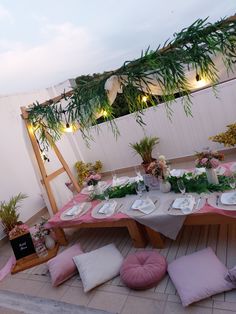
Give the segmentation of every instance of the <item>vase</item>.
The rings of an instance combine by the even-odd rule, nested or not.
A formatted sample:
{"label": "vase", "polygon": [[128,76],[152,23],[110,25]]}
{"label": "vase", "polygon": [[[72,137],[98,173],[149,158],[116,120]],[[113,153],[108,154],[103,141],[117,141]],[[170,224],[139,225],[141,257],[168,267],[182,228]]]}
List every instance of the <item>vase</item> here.
{"label": "vase", "polygon": [[206,173],[207,179],[209,184],[219,184],[219,183],[218,179],[217,174],[214,168],[206,168]]}
{"label": "vase", "polygon": [[170,192],[171,188],[171,185],[169,181],[162,181],[164,180],[160,181],[160,190],[162,193],[166,193]]}
{"label": "vase", "polygon": [[44,237],[45,243],[46,248],[50,250],[54,248],[55,246],[55,240],[50,236],[52,235],[47,235]]}
{"label": "vase", "polygon": [[46,257],[48,254],[47,248],[46,247],[42,240],[43,239],[39,239],[34,241],[34,245],[36,253],[38,256],[39,257]]}

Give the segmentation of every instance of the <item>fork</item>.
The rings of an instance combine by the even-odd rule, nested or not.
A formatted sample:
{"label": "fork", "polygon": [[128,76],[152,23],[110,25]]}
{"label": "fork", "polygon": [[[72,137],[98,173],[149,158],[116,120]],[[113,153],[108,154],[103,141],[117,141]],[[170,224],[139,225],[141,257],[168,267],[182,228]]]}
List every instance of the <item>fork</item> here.
{"label": "fork", "polygon": [[116,213],[119,213],[120,212],[122,207],[123,207],[123,203],[119,205],[116,211]]}
{"label": "fork", "polygon": [[168,211],[171,209],[173,204],[175,200],[173,200],[170,204],[167,210]]}

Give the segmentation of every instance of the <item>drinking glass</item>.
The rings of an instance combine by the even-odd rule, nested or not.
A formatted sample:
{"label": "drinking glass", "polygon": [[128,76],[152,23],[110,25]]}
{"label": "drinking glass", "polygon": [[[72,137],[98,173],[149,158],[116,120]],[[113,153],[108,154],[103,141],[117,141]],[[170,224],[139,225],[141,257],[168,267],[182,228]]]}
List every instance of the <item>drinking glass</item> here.
{"label": "drinking glass", "polygon": [[112,185],[115,186],[116,186],[117,182],[117,175],[115,171],[112,171]]}
{"label": "drinking glass", "polygon": [[186,190],[185,184],[184,183],[182,179],[178,179],[180,180],[177,180],[177,184],[178,188],[182,195],[184,195]]}
{"label": "drinking glass", "polygon": [[109,193],[108,189],[105,189],[103,193],[105,201],[108,201],[109,199]]}
{"label": "drinking glass", "polygon": [[137,166],[134,167],[134,168],[136,175],[136,177],[141,178],[142,178],[141,172],[139,167]]}
{"label": "drinking glass", "polygon": [[229,186],[233,189],[235,189],[236,185],[236,179],[234,175],[228,177],[228,182]]}
{"label": "drinking glass", "polygon": [[137,182],[136,186],[135,187],[136,192],[139,198],[141,198],[144,190],[145,190],[145,186],[143,182]]}

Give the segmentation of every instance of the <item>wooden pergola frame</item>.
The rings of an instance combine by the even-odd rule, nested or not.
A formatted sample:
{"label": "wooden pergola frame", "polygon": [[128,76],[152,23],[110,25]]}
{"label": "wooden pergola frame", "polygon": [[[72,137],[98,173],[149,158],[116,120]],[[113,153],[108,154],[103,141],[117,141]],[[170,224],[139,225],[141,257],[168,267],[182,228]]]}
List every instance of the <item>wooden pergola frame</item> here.
{"label": "wooden pergola frame", "polygon": [[[37,161],[41,176],[41,183],[45,188],[52,211],[55,215],[58,211],[58,209],[55,198],[52,191],[50,184],[51,181],[64,172],[66,172],[72,183],[77,192],[80,192],[80,188],[68,165],[62,155],[55,143],[52,141],[51,136],[47,133],[47,138],[51,145],[51,146],[55,153],[62,166],[62,167],[51,173],[48,175],[45,166],[41,156],[41,152],[32,126],[28,119],[28,113],[26,107],[21,107],[22,118],[23,118],[32,147]],[[67,243],[64,232],[61,228],[57,228],[55,231],[57,235],[58,239],[60,239],[60,244],[65,245]],[[51,101],[59,101],[64,96],[58,96],[60,97],[56,97]],[[48,105],[49,101],[42,103],[42,105]],[[68,94],[72,92],[68,92]]]}

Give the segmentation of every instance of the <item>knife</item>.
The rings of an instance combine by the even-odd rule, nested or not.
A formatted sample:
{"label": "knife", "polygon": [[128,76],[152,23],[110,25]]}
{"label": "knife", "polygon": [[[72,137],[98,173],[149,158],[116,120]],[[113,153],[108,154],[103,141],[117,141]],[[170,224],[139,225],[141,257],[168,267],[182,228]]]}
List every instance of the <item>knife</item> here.
{"label": "knife", "polygon": [[172,207],[172,206],[175,200],[173,200],[169,206],[167,210],[168,212]]}
{"label": "knife", "polygon": [[219,203],[219,195],[217,195],[216,198],[216,204],[218,207]]}
{"label": "knife", "polygon": [[199,197],[198,201],[197,201],[195,209],[198,209],[201,201],[202,197]]}

